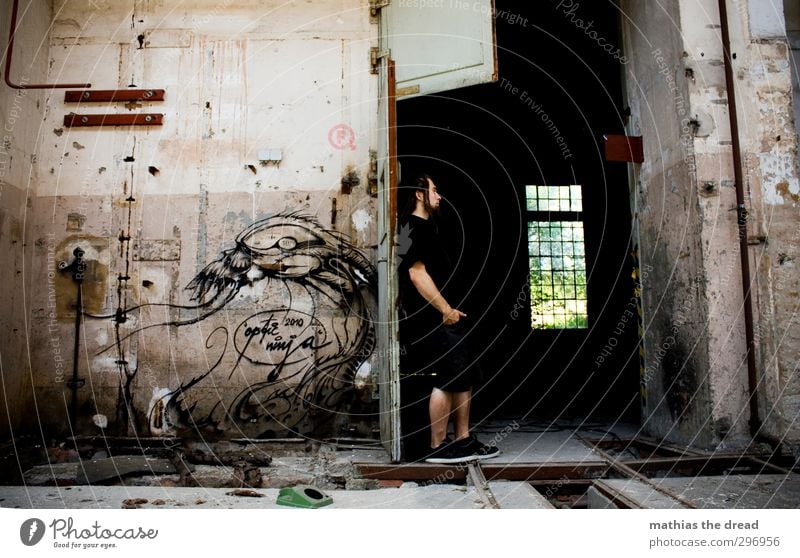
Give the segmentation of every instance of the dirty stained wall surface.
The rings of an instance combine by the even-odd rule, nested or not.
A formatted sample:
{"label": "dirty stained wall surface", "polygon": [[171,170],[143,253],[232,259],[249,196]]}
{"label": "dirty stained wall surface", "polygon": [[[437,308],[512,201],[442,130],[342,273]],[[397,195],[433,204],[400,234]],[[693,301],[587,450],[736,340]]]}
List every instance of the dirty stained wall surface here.
{"label": "dirty stained wall surface", "polygon": [[[164,88],[165,102],[67,105],[61,91],[6,92],[0,99],[5,120],[0,165],[0,244],[16,265],[3,266],[6,310],[1,316],[3,416],[11,416],[14,432],[39,428],[63,433],[71,395],[64,382],[72,372],[76,284],[56,267],[81,246],[87,258],[82,290],[86,318],[80,336],[78,432],[123,434],[164,435],[200,430],[230,436],[370,434],[374,410],[375,200],[368,194],[369,150],[376,145],[376,79],[369,71],[369,51],[377,31],[364,1],[305,3],[201,0],[176,7],[157,2],[66,1],[22,2],[24,15],[14,64],[17,81],[91,81],[95,89]],[[735,446],[748,438],[747,382],[728,110],[715,0],[670,0],[658,8],[624,0],[622,34],[631,62],[623,67],[631,115],[628,132],[644,137],[645,163],[636,169],[634,192],[639,223],[638,248],[642,266],[645,361],[641,378],[648,433],[703,447]],[[800,386],[797,369],[800,335],[795,325],[800,290],[797,150],[785,40],[751,24],[751,3],[733,2],[730,14],[750,227],[761,412],[767,430],[797,445]],[[163,127],[66,129],[63,116],[70,113],[164,113]],[[259,161],[259,150],[281,149],[281,163]]]}
{"label": "dirty stained wall surface", "polygon": [[626,68],[626,84],[633,117],[628,133],[643,136],[644,159],[635,184],[639,226],[640,263],[642,267],[643,301],[646,361],[640,380],[647,414],[645,426],[648,430],[671,438],[703,444],[710,442],[702,426],[710,413],[708,374],[708,344],[705,326],[708,307],[699,272],[702,267],[701,236],[702,231],[696,187],[691,179],[694,163],[692,140],[685,115],[689,113],[687,85],[683,66],[680,30],[674,23],[678,15],[678,2],[666,2],[663,10],[648,10],[638,1],[622,4],[631,21],[623,27],[627,50],[636,54]]}
{"label": "dirty stained wall surface", "polygon": [[[647,400],[647,429],[660,436],[705,447],[735,446],[747,440],[749,415],[741,282],[729,120],[717,1],[686,0],[667,3],[664,10],[647,12],[632,2],[623,5],[634,23],[625,29],[630,46],[639,52],[626,79],[633,112],[632,133],[643,134],[646,154],[637,179],[642,264],[655,270],[644,282],[646,368],[643,373],[643,387]],[[738,2],[728,9],[745,173],[746,204],[750,215],[749,233],[761,414],[766,431],[796,445],[800,434],[797,427],[798,395],[796,314],[798,306],[798,275],[790,270],[797,247],[798,190],[797,137],[793,130],[790,77],[785,37],[755,38],[748,28],[748,3]]]}
{"label": "dirty stained wall surface", "polygon": [[[20,143],[36,155],[27,197],[25,280],[28,326],[33,346],[30,362],[40,421],[46,429],[63,431],[70,394],[63,381],[72,371],[76,285],[69,274],[53,272],[57,261],[72,261],[74,247],[84,248],[87,265],[81,288],[86,316],[81,333],[79,374],[87,383],[79,391],[78,432],[95,433],[107,420],[106,433],[164,435],[200,430],[229,436],[372,435],[375,384],[372,376],[376,282],[374,269],[375,199],[368,194],[369,152],[376,145],[376,79],[370,72],[369,49],[377,31],[364,2],[199,1],[188,3],[82,1],[54,1],[47,62],[49,80],[92,83],[94,89],[165,88],[165,102],[67,104],[62,90],[42,94],[43,110],[33,121],[39,134]],[[164,113],[163,127],[66,128],[62,119],[69,113]],[[261,161],[259,150],[281,150],[280,161]],[[55,374],[56,346],[66,364]]]}
{"label": "dirty stained wall surface", "polygon": [[[800,254],[800,189],[797,124],[794,120],[798,107],[792,107],[793,99],[791,68],[791,54],[786,35],[776,37],[773,32],[758,36],[750,23],[751,40],[738,47],[746,53],[735,66],[737,81],[742,83],[740,121],[745,133],[744,153],[747,185],[752,199],[754,215],[750,232],[751,242],[758,247],[754,249],[753,267],[757,266],[755,296],[758,301],[755,334],[759,349],[758,358],[766,395],[760,403],[772,424],[784,424],[796,449],[800,443],[800,333],[796,325],[800,308],[800,274],[797,267]],[[749,29],[743,23],[742,35]]]}
{"label": "dirty stained wall surface", "polygon": [[[18,422],[24,417],[35,417],[35,409],[33,405],[27,347],[31,340],[25,326],[27,316],[22,293],[30,288],[32,275],[25,272],[33,244],[27,242],[24,233],[32,218],[32,207],[27,195],[37,178],[35,161],[37,157],[36,141],[44,112],[45,95],[42,91],[28,90],[14,90],[4,87],[0,100],[0,207],[0,249],[3,254],[3,264],[0,268],[3,288],[3,310],[0,314],[0,372],[2,379],[0,386],[0,434],[8,434],[8,428],[5,417],[11,417]],[[47,78],[48,45],[46,40],[42,41],[50,23],[50,14],[46,2],[36,2],[31,5],[26,14],[27,26],[18,32],[16,40],[26,46],[15,53],[12,78],[17,84],[40,83]],[[9,18],[4,15],[0,19],[0,36],[8,37]],[[38,277],[39,288],[46,304],[47,277]],[[41,249],[46,260],[48,254],[47,239],[42,239]],[[36,342],[43,345],[48,341],[45,337]],[[48,373],[52,373],[54,367],[52,363]]]}

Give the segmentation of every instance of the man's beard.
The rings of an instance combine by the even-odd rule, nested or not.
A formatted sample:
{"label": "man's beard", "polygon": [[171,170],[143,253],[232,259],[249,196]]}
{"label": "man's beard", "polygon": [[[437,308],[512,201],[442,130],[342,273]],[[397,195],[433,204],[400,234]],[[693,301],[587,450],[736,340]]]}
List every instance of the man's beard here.
{"label": "man's beard", "polygon": [[424,207],[427,213],[431,216],[437,216],[440,211],[440,205],[435,207],[431,205],[430,200],[430,195],[427,191],[423,200]]}

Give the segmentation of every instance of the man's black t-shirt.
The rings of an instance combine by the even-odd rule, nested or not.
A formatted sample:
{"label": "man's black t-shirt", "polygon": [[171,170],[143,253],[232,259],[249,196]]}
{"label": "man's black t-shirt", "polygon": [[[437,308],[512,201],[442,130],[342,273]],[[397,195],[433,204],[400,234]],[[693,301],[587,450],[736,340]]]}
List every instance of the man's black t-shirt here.
{"label": "man's black t-shirt", "polygon": [[452,293],[447,293],[452,279],[453,267],[434,223],[412,215],[400,225],[398,245],[400,298],[400,341],[405,350],[401,351],[401,368],[409,377],[423,375],[432,379],[431,386],[450,392],[463,392],[472,389],[477,368],[475,360],[470,357],[466,340],[463,319],[454,325],[444,325],[442,314],[420,295],[409,276],[409,269],[417,262],[422,262],[437,288],[445,299],[450,302]]}
{"label": "man's black t-shirt", "polygon": [[430,219],[425,219],[411,215],[400,224],[398,254],[400,261],[398,272],[399,274],[401,330],[406,338],[420,338],[442,324],[442,314],[420,295],[410,279],[409,268],[417,262],[422,262],[437,288],[438,288],[447,301],[446,291],[452,272],[452,267],[435,225]]}

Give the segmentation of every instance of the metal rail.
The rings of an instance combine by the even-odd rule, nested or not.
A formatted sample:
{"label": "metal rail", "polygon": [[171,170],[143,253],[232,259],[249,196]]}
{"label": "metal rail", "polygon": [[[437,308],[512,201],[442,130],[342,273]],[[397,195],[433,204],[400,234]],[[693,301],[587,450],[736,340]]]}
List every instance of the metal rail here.
{"label": "metal rail", "polygon": [[493,509],[500,509],[500,506],[490,488],[481,468],[479,461],[476,460],[468,463],[468,471],[469,477],[478,494],[486,507]]}
{"label": "metal rail", "polygon": [[579,435],[575,433],[576,438],[588,446],[608,463],[609,467],[624,475],[638,480],[648,485],[655,490],[670,498],[674,499],[686,506],[692,509],[698,508],[694,503],[668,489],[664,488],[647,477],[641,474],[627,465],[623,464],[607,453]]}

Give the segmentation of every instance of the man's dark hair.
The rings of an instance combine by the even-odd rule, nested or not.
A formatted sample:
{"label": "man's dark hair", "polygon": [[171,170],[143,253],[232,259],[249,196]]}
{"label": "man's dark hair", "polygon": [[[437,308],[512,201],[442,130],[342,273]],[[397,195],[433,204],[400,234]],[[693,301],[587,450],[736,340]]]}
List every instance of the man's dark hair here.
{"label": "man's dark hair", "polygon": [[415,189],[420,190],[427,192],[429,187],[429,181],[432,180],[431,176],[427,174],[421,174],[416,180]]}
{"label": "man's dark hair", "polygon": [[413,185],[405,186],[400,187],[402,193],[405,195],[406,199],[403,209],[400,216],[402,218],[407,217],[412,214],[416,207],[416,192],[421,191],[426,196],[428,195],[429,181],[433,179],[429,174],[423,173],[416,178]]}

